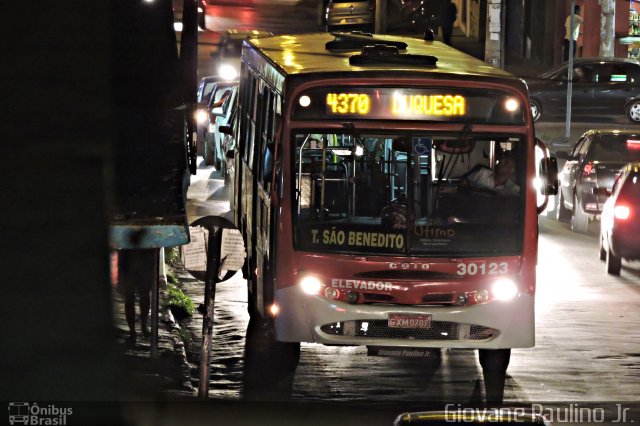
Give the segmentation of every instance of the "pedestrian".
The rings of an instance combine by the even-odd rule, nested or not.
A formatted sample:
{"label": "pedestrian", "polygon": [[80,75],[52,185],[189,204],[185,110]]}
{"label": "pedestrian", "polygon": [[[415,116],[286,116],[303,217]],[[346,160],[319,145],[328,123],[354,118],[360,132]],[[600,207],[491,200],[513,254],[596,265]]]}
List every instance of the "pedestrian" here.
{"label": "pedestrian", "polygon": [[577,40],[580,33],[580,26],[584,21],[582,17],[579,14],[581,10],[579,5],[574,6],[574,23],[573,34],[571,34],[571,14],[568,15],[565,21],[565,37],[563,41],[563,60],[567,62],[569,58],[570,42],[574,43],[573,44],[573,56],[576,57],[577,45]]}
{"label": "pedestrian", "polygon": [[125,299],[125,313],[126,319],[129,329],[129,336],[126,342],[132,344],[136,342],[137,338],[135,326],[136,321],[135,308],[135,297],[137,293],[139,299],[141,328],[142,335],[145,337],[150,337],[150,331],[148,327],[148,322],[150,306],[151,292],[154,276],[153,271],[149,269],[149,266],[157,265],[156,260],[154,256],[158,256],[158,251],[154,249],[148,249],[124,250],[118,250],[118,288]]}
{"label": "pedestrian", "polygon": [[457,18],[457,8],[454,2],[450,2],[442,8],[442,14],[441,23],[444,43],[451,46],[451,38],[453,30],[454,24]]}

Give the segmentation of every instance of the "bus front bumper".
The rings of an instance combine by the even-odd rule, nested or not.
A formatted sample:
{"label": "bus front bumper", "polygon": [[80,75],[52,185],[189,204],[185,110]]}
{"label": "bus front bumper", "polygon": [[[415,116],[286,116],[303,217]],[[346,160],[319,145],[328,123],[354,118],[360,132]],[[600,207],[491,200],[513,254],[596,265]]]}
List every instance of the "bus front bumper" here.
{"label": "bus front bumper", "polygon": [[[409,347],[495,349],[533,347],[535,343],[535,333],[534,296],[528,293],[520,293],[510,301],[494,301],[489,303],[466,306],[429,306],[378,304],[350,304],[304,293],[298,285],[276,291],[276,302],[280,310],[275,320],[276,336],[279,341],[300,342],[313,342],[328,345],[357,345]],[[387,327],[389,314],[412,315],[431,315],[431,322],[429,328],[409,329]]]}

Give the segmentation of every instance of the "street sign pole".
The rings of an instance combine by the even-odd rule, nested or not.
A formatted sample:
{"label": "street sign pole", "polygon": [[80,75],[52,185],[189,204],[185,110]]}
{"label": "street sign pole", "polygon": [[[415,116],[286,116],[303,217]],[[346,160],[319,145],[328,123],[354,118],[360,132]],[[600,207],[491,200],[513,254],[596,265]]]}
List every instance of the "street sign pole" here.
{"label": "street sign pole", "polygon": [[246,256],[243,238],[233,223],[221,217],[215,216],[205,216],[194,221],[190,227],[190,243],[182,247],[181,252],[183,263],[187,271],[195,278],[204,282],[205,287],[204,302],[205,311],[202,329],[203,334],[200,355],[198,394],[199,399],[207,399],[210,386],[210,359],[211,355],[216,287],[218,282],[225,281],[232,277],[243,266]]}
{"label": "street sign pole", "polygon": [[570,137],[570,131],[572,107],[572,84],[574,56],[574,40],[573,36],[574,30],[575,4],[575,0],[571,0],[570,5],[570,22],[568,62],[567,75],[567,86],[566,109],[565,136],[568,140]]}

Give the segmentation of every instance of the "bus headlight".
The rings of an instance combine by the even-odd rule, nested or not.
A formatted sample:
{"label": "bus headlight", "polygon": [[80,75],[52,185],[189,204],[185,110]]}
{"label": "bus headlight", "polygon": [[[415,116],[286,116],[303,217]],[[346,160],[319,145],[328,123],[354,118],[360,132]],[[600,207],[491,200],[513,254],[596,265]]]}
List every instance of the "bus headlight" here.
{"label": "bus headlight", "polygon": [[311,276],[306,276],[300,281],[300,285],[303,291],[307,294],[311,295],[315,295],[319,294],[322,288],[322,284],[318,278]]}
{"label": "bus headlight", "polygon": [[518,110],[519,106],[520,106],[518,101],[514,98],[507,98],[504,104],[505,109],[509,112],[514,112]]}
{"label": "bus headlight", "polygon": [[517,295],[518,291],[517,286],[513,280],[505,278],[495,281],[492,288],[493,295],[496,300],[508,301],[512,299]]}

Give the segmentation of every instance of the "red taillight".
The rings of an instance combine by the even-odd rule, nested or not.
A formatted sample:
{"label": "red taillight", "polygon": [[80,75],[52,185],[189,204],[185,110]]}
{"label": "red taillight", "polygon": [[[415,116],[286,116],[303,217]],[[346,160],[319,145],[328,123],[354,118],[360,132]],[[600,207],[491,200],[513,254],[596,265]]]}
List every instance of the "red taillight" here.
{"label": "red taillight", "polygon": [[582,177],[583,181],[595,181],[595,177],[596,171],[594,164],[591,162],[587,162],[589,163],[586,163],[582,171]]}
{"label": "red taillight", "polygon": [[615,219],[620,220],[626,220],[630,217],[631,213],[631,209],[628,206],[624,205],[616,205],[614,208],[614,215]]}
{"label": "red taillight", "polygon": [[636,150],[640,150],[640,140],[627,140],[627,145],[628,149]]}

